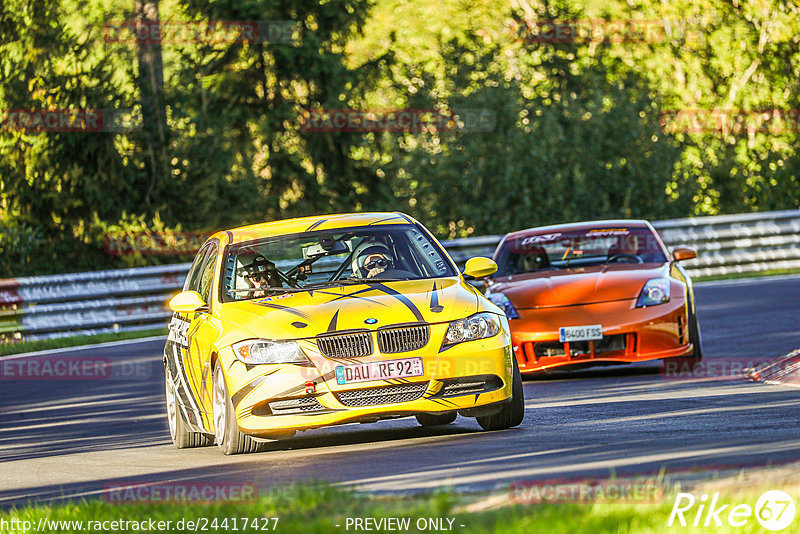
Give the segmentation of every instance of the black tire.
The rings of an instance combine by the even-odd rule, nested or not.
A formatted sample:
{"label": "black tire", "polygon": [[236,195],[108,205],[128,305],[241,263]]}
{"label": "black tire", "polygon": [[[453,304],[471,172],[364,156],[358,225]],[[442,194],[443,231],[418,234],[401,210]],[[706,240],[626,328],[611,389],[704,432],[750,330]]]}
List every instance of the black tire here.
{"label": "black tire", "polygon": [[694,351],[691,357],[698,364],[702,361],[703,355],[702,339],[698,320],[694,311],[690,311],[689,316],[689,338],[694,347]]}
{"label": "black tire", "polygon": [[213,436],[198,432],[193,431],[184,418],[179,403],[174,384],[167,369],[165,367],[165,401],[170,434],[171,439],[175,447],[179,449],[190,448],[203,447],[212,445],[214,441]]}
{"label": "black tire", "polygon": [[259,452],[265,448],[265,443],[255,441],[252,437],[245,434],[239,430],[231,397],[228,391],[221,365],[217,362],[214,367],[213,374],[213,391],[212,395],[213,417],[215,432],[215,440],[220,450],[227,455]]}
{"label": "black tire", "polygon": [[457,417],[457,412],[453,411],[441,415],[429,414],[418,414],[415,416],[419,424],[424,427],[446,425],[455,421]]}
{"label": "black tire", "polygon": [[693,345],[693,353],[678,359],[682,368],[688,368],[693,374],[702,362],[703,354],[702,341],[697,318],[695,314],[690,311],[688,320],[689,338],[690,341]]}
{"label": "black tire", "polygon": [[[677,365],[678,373],[681,374],[687,373],[692,375],[700,365],[703,358],[703,353],[702,340],[698,321],[696,315],[690,308],[688,316],[688,326],[689,340],[693,346],[693,353],[682,357],[672,358],[664,361],[663,368],[666,374],[670,374],[672,369]],[[668,362],[675,362],[671,364]]]}
{"label": "black tire", "polygon": [[524,419],[525,407],[525,401],[521,375],[518,366],[516,359],[512,355],[513,367],[512,390],[512,396],[511,401],[503,405],[502,409],[496,414],[490,416],[476,417],[477,422],[485,430],[501,430],[511,428],[520,425]]}

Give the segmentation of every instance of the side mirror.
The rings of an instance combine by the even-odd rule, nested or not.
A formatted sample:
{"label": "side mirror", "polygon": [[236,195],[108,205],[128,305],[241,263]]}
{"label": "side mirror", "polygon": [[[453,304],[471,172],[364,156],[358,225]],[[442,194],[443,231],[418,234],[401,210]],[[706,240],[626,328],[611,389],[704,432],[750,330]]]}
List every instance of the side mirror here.
{"label": "side mirror", "polygon": [[687,246],[681,245],[674,247],[672,255],[675,261],[679,261],[692,259],[697,257],[697,253],[696,250]]}
{"label": "side mirror", "polygon": [[201,308],[207,306],[198,292],[194,291],[183,291],[174,296],[169,302],[168,305],[172,311],[180,313],[187,313],[196,311]]}
{"label": "side mirror", "polygon": [[474,257],[467,260],[463,274],[465,279],[469,280],[473,280],[485,278],[496,272],[498,268],[497,264],[491,259],[483,257]]}

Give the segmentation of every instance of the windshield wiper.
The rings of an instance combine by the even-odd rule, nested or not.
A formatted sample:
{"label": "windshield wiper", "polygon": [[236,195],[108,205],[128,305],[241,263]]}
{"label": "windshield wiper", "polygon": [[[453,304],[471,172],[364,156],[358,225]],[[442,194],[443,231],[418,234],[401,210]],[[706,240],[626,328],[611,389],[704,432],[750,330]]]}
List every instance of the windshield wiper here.
{"label": "windshield wiper", "polygon": [[231,289],[226,290],[230,293],[246,293],[261,292],[270,293],[268,292],[277,293],[283,293],[296,292],[303,291],[303,288],[294,288],[272,287],[268,287],[264,288],[253,288]]}
{"label": "windshield wiper", "polygon": [[354,283],[360,283],[383,282],[387,282],[406,281],[410,279],[406,278],[384,278],[380,277],[364,278],[352,277],[348,277],[342,280]]}

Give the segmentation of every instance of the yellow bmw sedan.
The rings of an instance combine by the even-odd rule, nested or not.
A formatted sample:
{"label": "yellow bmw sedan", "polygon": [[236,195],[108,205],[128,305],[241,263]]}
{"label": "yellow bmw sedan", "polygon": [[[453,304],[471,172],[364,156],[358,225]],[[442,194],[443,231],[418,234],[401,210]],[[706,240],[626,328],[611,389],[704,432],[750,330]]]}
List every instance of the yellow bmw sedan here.
{"label": "yellow bmw sedan", "polygon": [[450,424],[459,415],[476,418],[482,429],[495,430],[519,426],[525,413],[520,372],[512,355],[509,325],[504,313],[466,281],[487,277],[498,268],[489,258],[470,258],[462,274],[431,233],[413,218],[400,213],[359,213],[275,221],[219,232],[210,237],[199,251],[188,274],[183,290],[169,301],[173,314],[164,353],[167,413],[172,441],[179,449],[216,444],[226,455],[258,451],[268,441],[290,437],[296,432],[332,425],[413,416],[424,426]]}

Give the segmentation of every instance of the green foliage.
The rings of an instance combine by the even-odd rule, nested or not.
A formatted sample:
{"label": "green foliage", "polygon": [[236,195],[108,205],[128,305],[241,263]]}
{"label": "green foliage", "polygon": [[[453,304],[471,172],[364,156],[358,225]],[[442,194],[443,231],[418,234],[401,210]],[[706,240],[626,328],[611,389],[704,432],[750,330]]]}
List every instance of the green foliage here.
{"label": "green foliage", "polygon": [[[773,131],[751,126],[690,131],[665,124],[665,112],[699,109],[754,116],[759,109],[800,109],[800,7],[784,0],[757,3],[603,0],[582,6],[571,1],[392,0],[279,1],[255,0],[160,0],[161,21],[294,21],[295,42],[165,42],[162,47],[165,130],[162,136],[152,119],[127,132],[31,132],[0,125],[0,277],[185,260],[160,256],[108,256],[101,246],[108,231],[208,231],[266,220],[319,213],[370,210],[410,211],[442,237],[493,234],[535,225],[594,218],[628,217],[661,218],[799,207],[800,166],[797,122]],[[0,110],[37,109],[143,109],[145,94],[135,41],[114,42],[103,37],[108,25],[133,19],[134,0],[109,4],[100,0],[9,0],[0,4]],[[301,127],[308,109],[451,109],[468,123],[463,127],[401,132],[313,132]],[[650,20],[653,31],[648,37],[551,43],[522,38],[529,22],[552,20]]]}
{"label": "green foliage", "polygon": [[[26,521],[35,526],[41,522],[62,533],[86,532],[98,522],[125,521],[142,523],[163,521],[162,532],[193,532],[198,521],[209,531],[238,530],[244,532],[258,532],[267,529],[289,533],[327,533],[340,530],[358,528],[347,520],[370,518],[378,521],[392,517],[392,523],[368,524],[377,532],[396,532],[398,519],[409,523],[408,532],[428,532],[437,529],[424,522],[431,519],[442,521],[442,528],[466,534],[525,534],[533,532],[548,532],[614,534],[623,533],[655,534],[666,531],[675,498],[675,492],[669,492],[657,503],[623,502],[545,502],[526,505],[503,501],[502,495],[494,494],[485,499],[494,505],[480,511],[465,511],[465,503],[476,500],[475,496],[446,492],[435,494],[416,494],[406,497],[391,496],[369,497],[350,489],[319,482],[262,488],[262,494],[252,501],[212,502],[205,503],[135,502],[119,504],[98,499],[65,502],[52,505],[32,505],[0,512],[0,519],[11,525]],[[720,491],[719,501],[725,503],[755,503],[760,493],[771,487],[748,487],[742,491],[732,485]],[[733,527],[726,522],[727,514],[722,513],[720,526],[714,526],[715,531],[724,533],[763,532],[751,516],[745,526]],[[678,528],[691,534],[708,532],[709,527],[691,525],[692,518],[687,515],[688,526]],[[796,522],[783,532],[795,533],[799,531]],[[127,522],[127,531],[139,528]],[[257,519],[257,528],[249,527]],[[244,517],[249,525],[243,528]]]}

